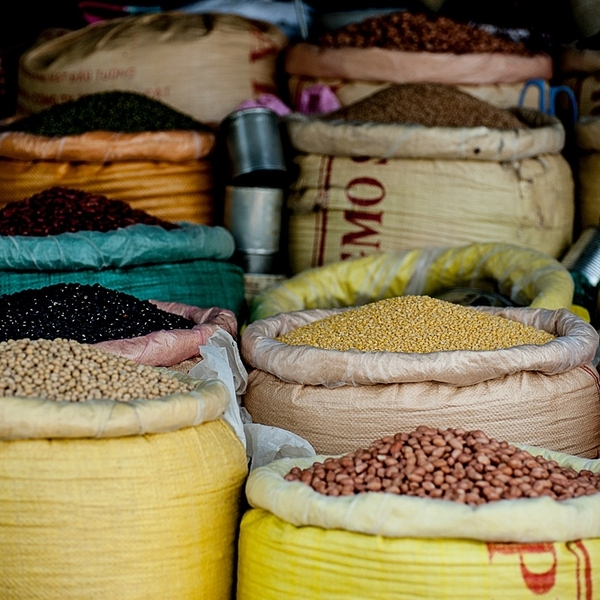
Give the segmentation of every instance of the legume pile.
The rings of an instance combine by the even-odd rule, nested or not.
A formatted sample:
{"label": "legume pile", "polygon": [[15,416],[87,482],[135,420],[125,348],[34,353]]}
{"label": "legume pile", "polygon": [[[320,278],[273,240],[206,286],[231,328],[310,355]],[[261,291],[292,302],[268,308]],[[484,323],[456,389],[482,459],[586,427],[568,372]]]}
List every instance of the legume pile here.
{"label": "legume pile", "polygon": [[116,91],[108,91],[84,95],[75,100],[53,105],[46,109],[19,119],[2,127],[0,131],[21,131],[42,136],[57,137],[82,134],[93,131],[106,131],[130,133],[183,130],[211,131],[208,126],[158,100],[134,92]]}
{"label": "legume pile", "polygon": [[545,331],[502,317],[483,312],[473,307],[463,306],[426,296],[411,295],[390,298],[344,311],[302,326],[275,338],[278,341],[295,346],[306,345],[324,349],[345,351],[353,349],[365,352],[390,352],[421,353],[454,350],[493,350],[527,344],[543,345],[556,337]]}
{"label": "legume pile", "polygon": [[107,353],[96,348],[70,340],[57,338],[53,340],[12,340],[0,342],[0,396],[34,397],[58,401],[80,402],[95,399],[109,399],[119,401],[160,398],[177,392],[188,392],[193,389],[193,385],[179,380],[156,368],[138,364],[128,359]]}
{"label": "legume pile", "polygon": [[491,52],[500,52],[508,54],[529,55],[533,53],[525,43],[513,41],[475,26],[457,21],[449,17],[403,11],[370,18],[327,32],[318,39],[319,45],[332,48],[347,47],[367,48],[374,47],[403,51],[426,52],[440,52],[457,54]]}
{"label": "legume pile", "polygon": [[421,426],[409,433],[399,433],[376,440],[367,449],[361,449],[338,458],[328,458],[305,469],[294,467],[285,476],[286,481],[301,481],[323,495],[344,496],[367,492],[384,492],[452,501],[474,506],[504,499],[531,498],[547,496],[559,501],[600,492],[600,474],[585,470],[578,472],[573,469],[559,466],[557,462],[533,455],[504,441],[500,442],[479,430],[444,429]]}
{"label": "legume pile", "polygon": [[160,309],[148,301],[140,300],[132,295],[107,288],[98,284],[60,283],[36,289],[28,289],[0,296],[0,341],[25,338],[46,339],[65,338],[89,344],[105,341],[137,337],[161,330],[192,329],[194,322],[183,317]]}
{"label": "legume pile", "polygon": [[89,231],[105,232],[138,224],[156,225],[168,230],[180,228],[178,224],[162,220],[140,209],[133,209],[127,202],[108,198],[102,195],[89,193],[82,190],[53,186],[20,201],[9,203],[0,210],[0,235],[13,236],[17,235],[44,237],[68,232]]}
{"label": "legume pile", "polygon": [[433,83],[408,83],[390,85],[354,103],[322,116],[323,121],[340,120],[352,122],[372,122],[388,124],[417,124],[429,127],[485,127],[502,130],[521,129],[528,127],[514,115],[506,110],[479,99],[453,86]]}

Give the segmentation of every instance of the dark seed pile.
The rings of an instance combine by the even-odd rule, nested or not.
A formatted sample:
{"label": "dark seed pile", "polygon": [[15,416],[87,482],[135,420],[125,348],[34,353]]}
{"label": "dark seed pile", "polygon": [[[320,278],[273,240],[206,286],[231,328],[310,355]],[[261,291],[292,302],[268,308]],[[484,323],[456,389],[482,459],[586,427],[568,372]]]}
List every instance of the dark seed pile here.
{"label": "dark seed pile", "polygon": [[500,52],[510,54],[529,55],[533,53],[524,42],[516,42],[467,23],[463,23],[448,17],[402,11],[370,18],[328,32],[319,38],[319,45],[332,48],[347,47],[369,48],[374,47],[405,51],[438,52],[459,54],[489,52]]}
{"label": "dark seed pile", "polygon": [[131,295],[104,287],[99,284],[89,285],[74,283],[61,283],[37,289],[29,289],[10,294],[0,296],[0,341],[24,339],[52,339],[63,338],[89,344],[105,341],[138,337],[160,330],[191,329],[195,322],[162,310],[148,301],[142,301]]}
{"label": "dark seed pile", "polygon": [[527,126],[510,112],[473,96],[451,85],[432,83],[408,83],[390,85],[352,104],[322,116],[323,120],[341,120],[353,122],[372,122],[388,124],[418,124],[430,127],[485,127],[504,130],[524,128]]}
{"label": "dark seed pile", "polygon": [[81,190],[59,187],[51,187],[20,201],[11,203],[0,209],[0,235],[13,236],[49,236],[68,232],[89,231],[105,232],[137,224],[156,225],[168,230],[180,228],[177,224],[159,219],[140,209],[134,209],[126,202],[108,198],[102,195],[88,193]]}
{"label": "dark seed pile", "polygon": [[17,131],[50,137],[58,137],[81,134],[93,131],[106,131],[132,133],[178,130],[189,130],[210,131],[208,126],[184,114],[164,103],[139,93],[120,91],[109,91],[84,95],[75,100],[54,105],[37,113],[24,117],[6,125],[2,130],[7,131]]}

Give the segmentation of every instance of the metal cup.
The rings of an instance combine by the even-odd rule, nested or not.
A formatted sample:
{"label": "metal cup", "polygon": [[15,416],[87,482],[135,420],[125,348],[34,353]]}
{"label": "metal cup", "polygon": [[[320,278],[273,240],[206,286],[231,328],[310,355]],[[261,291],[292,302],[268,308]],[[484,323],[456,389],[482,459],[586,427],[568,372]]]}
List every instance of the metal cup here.
{"label": "metal cup", "polygon": [[231,165],[231,178],[234,183],[237,178],[256,172],[274,172],[285,173],[287,169],[280,129],[278,115],[272,110],[260,107],[237,110],[223,120],[222,127]]}
{"label": "metal cup", "polygon": [[224,224],[234,237],[237,252],[241,259],[244,270],[248,273],[272,273],[280,247],[281,223],[284,194],[283,190],[275,188],[241,187],[227,186],[225,190],[224,211]]}

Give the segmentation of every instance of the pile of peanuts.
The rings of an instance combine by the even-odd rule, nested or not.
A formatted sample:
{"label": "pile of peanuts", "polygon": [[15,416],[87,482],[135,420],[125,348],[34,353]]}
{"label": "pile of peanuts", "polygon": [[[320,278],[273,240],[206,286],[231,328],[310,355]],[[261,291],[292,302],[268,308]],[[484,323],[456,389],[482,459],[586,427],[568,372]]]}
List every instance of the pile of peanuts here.
{"label": "pile of peanuts", "polygon": [[285,476],[285,480],[303,482],[322,494],[330,496],[346,496],[366,492],[386,492],[402,495],[440,499],[475,506],[505,499],[548,497],[560,501],[600,492],[600,474],[586,470],[578,471],[560,466],[557,462],[533,455],[504,441],[500,442],[479,430],[447,429],[420,426],[410,433],[399,433],[376,440],[368,447],[337,458],[328,458],[305,469],[294,467]]}
{"label": "pile of peanuts", "polygon": [[274,339],[290,345],[305,345],[326,349],[345,351],[352,349],[367,352],[394,352],[417,353],[457,350],[493,350],[527,344],[542,345],[556,338],[551,333],[499,316],[483,312],[477,308],[463,306],[427,296],[410,295],[390,298],[340,312],[297,328]]}
{"label": "pile of peanuts", "polygon": [[78,402],[97,399],[106,399],[125,402],[136,399],[157,399],[171,394],[190,392],[194,386],[190,383],[184,382],[157,368],[138,364],[131,360],[107,353],[92,346],[65,339],[45,340],[31,340],[25,339],[0,342],[0,396],[43,398],[48,400]]}

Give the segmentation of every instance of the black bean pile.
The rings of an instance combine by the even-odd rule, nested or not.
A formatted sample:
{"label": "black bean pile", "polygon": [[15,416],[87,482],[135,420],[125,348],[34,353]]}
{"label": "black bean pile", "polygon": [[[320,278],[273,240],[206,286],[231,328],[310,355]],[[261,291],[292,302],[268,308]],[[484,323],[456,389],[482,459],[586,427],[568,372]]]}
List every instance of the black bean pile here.
{"label": "black bean pile", "polygon": [[540,456],[535,456],[504,441],[500,442],[480,430],[444,429],[421,426],[409,433],[400,433],[375,440],[370,446],[337,458],[328,458],[305,469],[294,467],[285,476],[286,481],[301,481],[323,495],[336,496],[352,495],[365,492],[382,492],[452,501],[474,506],[505,499],[548,497],[558,501],[600,493],[600,474],[588,470],[576,471]]}
{"label": "black bean pile", "polygon": [[24,339],[45,339],[50,340],[61,338],[89,344],[105,341],[137,337],[161,330],[192,329],[194,322],[178,315],[163,311],[148,301],[142,301],[131,295],[104,287],[99,284],[60,283],[36,289],[29,289],[0,296],[0,341]]}
{"label": "black bean pile", "polygon": [[513,41],[489,32],[484,29],[443,16],[401,11],[385,15],[373,17],[327,32],[318,39],[319,45],[332,48],[349,47],[365,48],[374,47],[404,51],[464,54],[466,53],[499,52],[510,54],[529,55],[533,53],[525,43]]}
{"label": "black bean pile", "polygon": [[87,192],[80,190],[56,186],[44,190],[20,201],[9,203],[0,210],[0,235],[13,236],[34,236],[39,237],[62,234],[67,232],[92,231],[106,232],[138,224],[156,225],[168,230],[180,228],[177,224],[157,218],[140,209],[134,209],[126,202]]}
{"label": "black bean pile", "polygon": [[42,136],[57,137],[82,134],[93,131],[104,131],[130,133],[150,132],[176,130],[210,131],[208,126],[184,114],[164,103],[139,93],[120,91],[109,91],[84,95],[75,100],[53,105],[48,108],[5,125],[1,130],[25,132]]}
{"label": "black bean pile", "polygon": [[407,83],[390,85],[354,103],[322,116],[323,121],[340,120],[359,123],[370,122],[389,124],[418,124],[430,127],[477,127],[482,126],[494,129],[506,130],[525,128],[525,124],[514,115],[506,110],[479,99],[451,85],[432,83]]}

